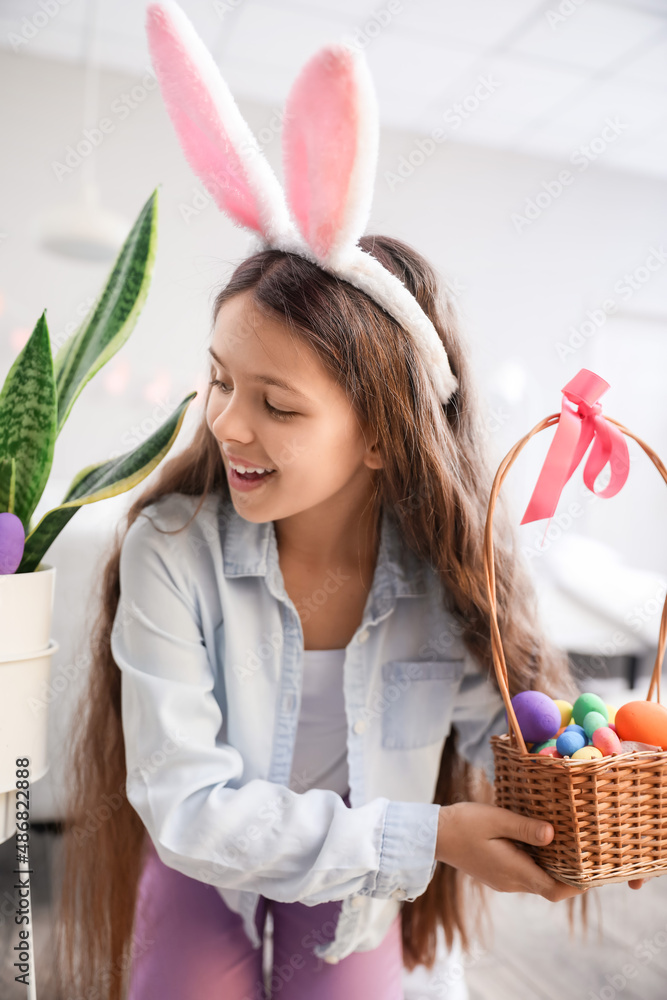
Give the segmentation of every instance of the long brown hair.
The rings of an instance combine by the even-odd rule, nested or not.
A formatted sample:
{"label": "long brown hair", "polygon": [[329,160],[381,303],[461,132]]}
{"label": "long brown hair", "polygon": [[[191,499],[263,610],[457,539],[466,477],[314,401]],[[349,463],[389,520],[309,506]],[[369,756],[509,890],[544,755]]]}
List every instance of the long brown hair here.
{"label": "long brown hair", "polygon": [[[242,261],[213,303],[214,322],[221,305],[237,293],[252,290],[253,301],[287,323],[295,335],[312,347],[374,434],[385,465],[376,477],[375,510],[390,509],[408,546],[440,572],[444,599],[466,644],[495,683],[490,647],[490,622],[482,559],[484,526],[492,478],[482,411],[451,295],[426,261],[404,242],[383,236],[364,236],[359,244],[402,280],[431,319],[445,347],[459,387],[447,404],[434,407],[431,383],[407,331],[362,292],[298,256],[271,249],[259,252]],[[209,492],[230,497],[219,448],[207,424],[205,408],[189,447],[163,462],[152,485],[137,496],[118,529],[101,577],[101,603],[90,641],[90,675],[77,719],[77,734],[71,749],[72,784],[63,842],[63,870],[57,938],[60,975],[71,996],[83,996],[93,987],[104,1000],[121,1000],[131,955],[133,919],[147,836],[141,820],[125,796],[126,767],[122,729],[120,672],[113,660],[110,641],[119,600],[119,563],[123,537],[144,507],[173,492],[202,497],[192,517],[196,517]],[[567,656],[550,644],[539,628],[535,594],[502,496],[498,497],[494,516],[497,604],[511,694],[527,688],[541,689],[555,697],[576,697],[577,690]],[[464,894],[467,876],[440,861],[425,893],[402,906],[404,965],[432,965],[436,955],[436,929],[441,924],[450,949],[457,929],[465,952],[471,948]],[[453,727],[444,745],[434,801],[443,805],[462,800],[492,801],[492,790],[482,771],[456,753],[457,730]],[[469,881],[484,899],[482,884]]]}

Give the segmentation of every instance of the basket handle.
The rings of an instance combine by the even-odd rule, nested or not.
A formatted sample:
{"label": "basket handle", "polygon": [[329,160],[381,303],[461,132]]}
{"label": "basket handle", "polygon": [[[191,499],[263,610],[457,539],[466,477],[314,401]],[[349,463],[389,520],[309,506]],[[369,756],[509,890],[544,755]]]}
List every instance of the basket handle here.
{"label": "basket handle", "polygon": [[[511,465],[531,437],[540,431],[558,423],[561,413],[556,413],[545,418],[512,447],[500,464],[493,482],[487,512],[483,552],[485,577],[490,609],[492,658],[499,686],[506,708],[513,745],[518,746],[523,753],[529,753],[519,727],[509,694],[507,670],[497,618],[492,519],[497,495]],[[662,613],[656,657],[646,701],[651,701],[654,689],[660,702],[661,667],[667,641],[667,596]],[[606,416],[605,419],[616,425],[621,432],[634,439],[645,450],[667,484],[667,469],[656,453],[641,439],[616,420]]]}

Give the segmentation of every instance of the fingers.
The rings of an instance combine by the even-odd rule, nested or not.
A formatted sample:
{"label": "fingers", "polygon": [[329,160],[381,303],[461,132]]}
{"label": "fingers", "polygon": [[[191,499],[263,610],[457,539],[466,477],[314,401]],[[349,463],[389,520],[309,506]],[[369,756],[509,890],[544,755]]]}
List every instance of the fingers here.
{"label": "fingers", "polygon": [[551,842],[554,836],[554,828],[550,823],[523,815],[501,807],[493,807],[496,814],[492,816],[493,824],[497,828],[490,836],[504,837],[537,846],[545,846]]}
{"label": "fingers", "polygon": [[588,890],[585,888],[569,885],[554,878],[538,865],[523,848],[508,841],[515,853],[517,886],[514,891],[526,891],[540,895],[553,902],[580,895]]}
{"label": "fingers", "polygon": [[553,902],[557,902],[570,897],[581,895],[589,890],[586,888],[574,887],[558,881],[554,880],[555,885],[551,888],[549,892],[544,892],[540,894],[545,898]]}
{"label": "fingers", "polygon": [[636,889],[640,889],[645,882],[650,879],[655,878],[660,876],[661,872],[657,872],[643,877],[644,878],[629,880],[628,884],[631,888]]}
{"label": "fingers", "polygon": [[494,841],[497,846],[497,861],[496,870],[501,871],[508,877],[506,887],[500,891],[528,892],[547,896],[563,884],[558,883],[533,860],[523,847],[510,840],[502,838],[498,838]]}

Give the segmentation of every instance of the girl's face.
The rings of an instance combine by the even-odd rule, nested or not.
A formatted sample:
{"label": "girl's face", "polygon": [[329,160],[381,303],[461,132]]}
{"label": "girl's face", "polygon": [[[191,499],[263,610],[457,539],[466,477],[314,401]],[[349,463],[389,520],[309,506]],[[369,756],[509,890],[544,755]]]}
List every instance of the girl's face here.
{"label": "girl's face", "polygon": [[[235,295],[218,309],[210,350],[212,386],[207,409],[207,423],[219,444],[234,506],[246,520],[261,522],[283,518],[319,505],[333,504],[335,508],[365,501],[372,484],[372,470],[382,464],[375,451],[368,447],[360,423],[342,388],[335,383],[306,344],[293,338],[287,326],[277,317],[266,316],[253,302],[251,290]],[[230,460],[236,464],[275,470],[261,477],[252,489],[243,489],[230,466]]]}

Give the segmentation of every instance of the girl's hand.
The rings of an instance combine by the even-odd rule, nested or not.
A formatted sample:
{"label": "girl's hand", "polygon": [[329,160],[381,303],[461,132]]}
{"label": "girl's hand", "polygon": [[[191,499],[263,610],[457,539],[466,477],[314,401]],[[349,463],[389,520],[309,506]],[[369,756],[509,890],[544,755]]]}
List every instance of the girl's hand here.
{"label": "girl's hand", "polygon": [[[458,868],[497,891],[504,892],[532,892],[554,902],[588,891],[559,882],[541,869],[527,852],[512,842],[516,840],[543,847],[553,839],[554,831],[552,826],[544,821],[530,818],[500,807],[474,802],[459,802],[440,808],[436,853],[436,859]],[[549,831],[546,837],[540,837],[540,831],[545,825]]]}
{"label": "girl's hand", "polygon": [[640,879],[629,880],[628,885],[633,889],[637,889],[641,888],[645,881],[652,878],[659,877],[660,873],[655,874],[646,876]]}

